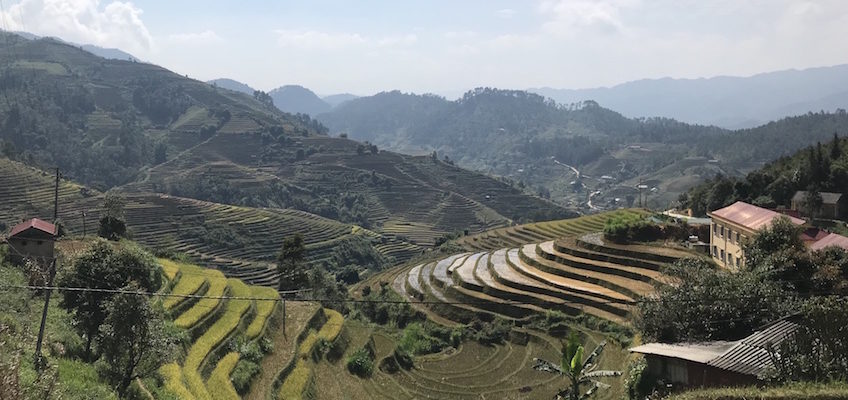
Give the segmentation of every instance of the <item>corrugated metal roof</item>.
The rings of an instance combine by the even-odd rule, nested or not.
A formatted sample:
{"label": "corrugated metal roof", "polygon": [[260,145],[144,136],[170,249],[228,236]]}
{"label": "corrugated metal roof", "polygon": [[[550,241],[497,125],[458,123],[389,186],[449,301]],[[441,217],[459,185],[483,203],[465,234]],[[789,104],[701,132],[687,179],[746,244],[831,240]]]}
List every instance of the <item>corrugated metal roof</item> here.
{"label": "corrugated metal roof", "polygon": [[708,365],[721,369],[742,374],[758,376],[773,364],[767,349],[771,346],[777,346],[800,326],[794,322],[794,317],[788,317],[775,322],[741,340],[732,342],[718,341],[699,343],[679,343],[675,344],[655,343],[650,343],[631,348],[631,352],[681,359]]}
{"label": "corrugated metal roof", "polygon": [[724,353],[730,348],[734,346],[737,342],[728,342],[714,341],[716,342],[667,344],[665,343],[650,343],[631,348],[630,351],[635,353],[657,355],[681,359],[701,363],[706,363]]}
{"label": "corrugated metal roof", "polygon": [[[842,196],[842,193],[820,192],[823,204],[837,204]],[[793,201],[802,203],[806,201],[807,191],[797,191],[791,200]]]}
{"label": "corrugated metal roof", "polygon": [[23,232],[29,229],[36,229],[54,236],[56,233],[56,229],[55,225],[45,221],[35,218],[28,220],[23,222],[13,227],[9,235],[11,237]]}
{"label": "corrugated metal roof", "polygon": [[827,247],[836,246],[848,250],[848,237],[833,233],[830,234],[811,244],[810,244],[809,248],[814,251],[821,250]]}
{"label": "corrugated metal roof", "polygon": [[800,326],[788,319],[783,319],[741,340],[724,354],[706,363],[713,367],[749,375],[760,375],[764,370],[773,364],[767,350],[769,346],[777,346]]}
{"label": "corrugated metal roof", "polygon": [[[774,211],[759,207],[744,202],[738,201],[736,203],[708,214],[712,217],[718,217],[755,231],[759,230],[771,224],[774,219],[782,215]],[[801,219],[787,216],[795,225],[801,225],[806,222]]]}

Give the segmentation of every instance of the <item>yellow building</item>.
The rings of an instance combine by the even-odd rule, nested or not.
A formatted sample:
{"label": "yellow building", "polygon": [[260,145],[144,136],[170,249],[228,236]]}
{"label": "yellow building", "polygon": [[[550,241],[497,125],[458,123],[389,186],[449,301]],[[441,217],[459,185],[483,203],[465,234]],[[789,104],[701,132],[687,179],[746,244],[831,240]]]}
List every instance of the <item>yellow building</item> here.
{"label": "yellow building", "polygon": [[[775,218],[784,215],[777,212],[739,201],[729,206],[707,214],[712,220],[711,226],[710,245],[712,259],[720,266],[732,269],[738,268],[744,265],[744,258],[743,244],[746,239],[751,237],[758,231],[769,226]],[[805,221],[791,216],[787,216],[795,225],[803,225]]]}

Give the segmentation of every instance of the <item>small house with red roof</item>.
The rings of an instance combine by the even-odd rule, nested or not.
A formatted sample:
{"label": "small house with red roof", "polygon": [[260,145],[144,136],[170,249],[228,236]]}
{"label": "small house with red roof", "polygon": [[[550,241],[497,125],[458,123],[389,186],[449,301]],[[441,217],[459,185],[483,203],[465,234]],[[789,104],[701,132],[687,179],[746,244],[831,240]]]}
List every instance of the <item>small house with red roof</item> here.
{"label": "small house with red roof", "polygon": [[13,262],[19,263],[28,258],[43,261],[51,260],[54,256],[54,246],[57,234],[57,229],[54,224],[35,218],[25,221],[13,227],[6,240],[11,248],[11,257]]}

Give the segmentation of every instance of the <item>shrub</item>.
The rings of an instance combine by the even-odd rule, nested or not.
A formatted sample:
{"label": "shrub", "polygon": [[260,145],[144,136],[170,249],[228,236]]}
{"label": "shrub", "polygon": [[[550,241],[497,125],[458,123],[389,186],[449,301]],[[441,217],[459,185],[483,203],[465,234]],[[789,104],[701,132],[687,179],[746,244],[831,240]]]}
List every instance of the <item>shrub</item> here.
{"label": "shrub", "polygon": [[233,387],[238,393],[243,395],[249,390],[252,379],[259,373],[260,367],[257,363],[246,360],[239,360],[231,375],[231,379]]}
{"label": "shrub", "polygon": [[650,241],[655,240],[661,236],[661,229],[659,225],[651,221],[644,216],[635,214],[618,214],[607,220],[604,226],[604,236],[608,239],[619,243],[634,241]]}
{"label": "shrub", "polygon": [[372,375],[374,367],[373,356],[367,349],[363,348],[358,350],[348,357],[346,364],[349,371],[353,374],[364,378]]}
{"label": "shrub", "polygon": [[470,327],[473,331],[472,337],[482,344],[490,344],[501,343],[507,340],[512,329],[512,324],[508,321],[501,318],[496,318],[490,322],[475,321]]}

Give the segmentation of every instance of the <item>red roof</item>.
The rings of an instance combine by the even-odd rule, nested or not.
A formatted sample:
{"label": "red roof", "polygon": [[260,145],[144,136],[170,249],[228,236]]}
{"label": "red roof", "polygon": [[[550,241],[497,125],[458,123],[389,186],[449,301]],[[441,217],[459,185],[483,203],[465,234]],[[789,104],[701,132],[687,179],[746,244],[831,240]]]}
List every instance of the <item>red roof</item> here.
{"label": "red roof", "polygon": [[[774,219],[782,215],[780,213],[743,202],[739,201],[727,207],[711,212],[710,216],[718,217],[755,231],[759,230],[771,224]],[[805,221],[796,217],[787,216],[794,225],[803,225]]]}
{"label": "red roof", "polygon": [[13,227],[8,237],[12,237],[29,229],[35,229],[52,235],[56,235],[56,229],[55,225],[45,221],[35,218],[28,220],[23,222]]}
{"label": "red roof", "polygon": [[817,251],[831,246],[836,246],[848,250],[848,237],[832,233],[813,243],[809,246],[811,250]]}

